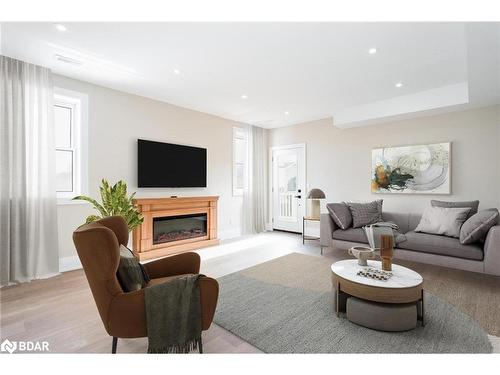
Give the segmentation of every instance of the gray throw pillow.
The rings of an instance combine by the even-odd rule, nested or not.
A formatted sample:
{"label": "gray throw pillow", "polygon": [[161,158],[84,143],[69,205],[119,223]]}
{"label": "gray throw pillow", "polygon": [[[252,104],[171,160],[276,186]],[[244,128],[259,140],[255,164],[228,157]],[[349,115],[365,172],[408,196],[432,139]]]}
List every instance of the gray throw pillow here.
{"label": "gray throw pillow", "polygon": [[338,227],[344,230],[348,229],[352,224],[352,216],[349,207],[343,202],[341,203],[330,203],[326,205],[328,211],[333,220]]}
{"label": "gray throw pillow", "polygon": [[470,244],[479,241],[484,240],[490,228],[497,224],[499,216],[499,212],[496,208],[482,211],[470,217],[462,226],[460,232],[460,243],[465,245],[466,244]]}
{"label": "gray throw pillow", "polygon": [[142,289],[149,283],[150,279],[145,268],[137,259],[133,254],[133,252],[124,245],[120,245],[120,259],[116,275],[121,286],[124,292],[129,292]]}
{"label": "gray throw pillow", "polygon": [[455,208],[433,207],[427,207],[424,211],[423,215],[415,231],[416,232],[421,232],[458,238],[460,234],[460,228],[467,218],[470,208]]}
{"label": "gray throw pillow", "polygon": [[360,203],[346,202],[350,210],[352,216],[353,222],[353,228],[358,228],[362,227],[366,225],[373,224],[382,221],[382,208],[383,200],[377,200],[372,202],[366,203]]}
{"label": "gray throw pillow", "polygon": [[470,210],[467,218],[471,218],[470,217],[478,212],[479,202],[480,204],[479,200],[469,201],[455,202],[443,201],[435,200],[431,200],[431,206],[436,207],[457,208],[470,208]]}

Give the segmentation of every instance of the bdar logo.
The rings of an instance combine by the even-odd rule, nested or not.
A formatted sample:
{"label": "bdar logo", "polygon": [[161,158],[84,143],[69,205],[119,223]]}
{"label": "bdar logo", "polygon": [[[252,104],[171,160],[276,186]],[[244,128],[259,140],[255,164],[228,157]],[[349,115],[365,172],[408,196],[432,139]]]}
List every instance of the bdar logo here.
{"label": "bdar logo", "polygon": [[2,352],[8,352],[12,354],[17,348],[17,343],[15,342],[11,342],[11,341],[7,339],[5,340],[4,340],[0,346],[1,353]]}

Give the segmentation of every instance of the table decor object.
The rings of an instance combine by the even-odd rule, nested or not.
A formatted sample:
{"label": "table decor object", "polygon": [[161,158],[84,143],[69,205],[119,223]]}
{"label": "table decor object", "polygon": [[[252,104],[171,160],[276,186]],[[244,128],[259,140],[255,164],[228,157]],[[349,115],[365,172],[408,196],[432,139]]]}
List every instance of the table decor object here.
{"label": "table decor object", "polygon": [[363,269],[357,272],[357,275],[369,278],[385,281],[389,280],[389,278],[393,276],[392,272],[384,271],[369,267],[370,268]]}
{"label": "table decor object", "polygon": [[392,269],[393,246],[394,241],[393,236],[389,235],[381,235],[380,240],[380,256],[382,260],[382,270],[387,271],[391,271]]}
{"label": "table decor object", "polygon": [[348,254],[353,256],[358,259],[358,265],[363,266],[367,266],[367,261],[368,259],[372,259],[375,257],[375,253],[373,249],[368,247],[358,246],[353,246],[355,247],[351,247],[348,251]]}

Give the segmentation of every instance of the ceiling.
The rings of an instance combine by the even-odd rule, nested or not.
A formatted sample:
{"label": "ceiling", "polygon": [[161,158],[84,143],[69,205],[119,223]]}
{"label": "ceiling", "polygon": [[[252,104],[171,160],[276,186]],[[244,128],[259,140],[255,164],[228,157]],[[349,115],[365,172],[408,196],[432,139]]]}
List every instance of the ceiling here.
{"label": "ceiling", "polygon": [[[485,105],[499,102],[499,23],[180,23],[63,23],[67,31],[58,31],[53,23],[2,23],[2,54],[51,68],[55,73],[155,99],[245,123],[271,128],[331,117],[336,125],[343,127],[359,126],[382,118],[415,115],[431,110],[452,110],[457,107]],[[79,65],[56,60],[55,54],[75,60]],[[378,53],[370,54],[369,48],[376,48]],[[400,81],[403,87],[395,86]]]}

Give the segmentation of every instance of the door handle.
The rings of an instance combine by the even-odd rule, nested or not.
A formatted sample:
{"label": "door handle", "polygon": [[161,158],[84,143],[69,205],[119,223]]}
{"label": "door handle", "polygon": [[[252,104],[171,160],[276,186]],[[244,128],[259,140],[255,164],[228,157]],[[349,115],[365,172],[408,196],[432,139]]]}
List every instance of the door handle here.
{"label": "door handle", "polygon": [[302,195],[297,195],[293,197],[298,198],[299,198],[300,200],[301,196]]}

